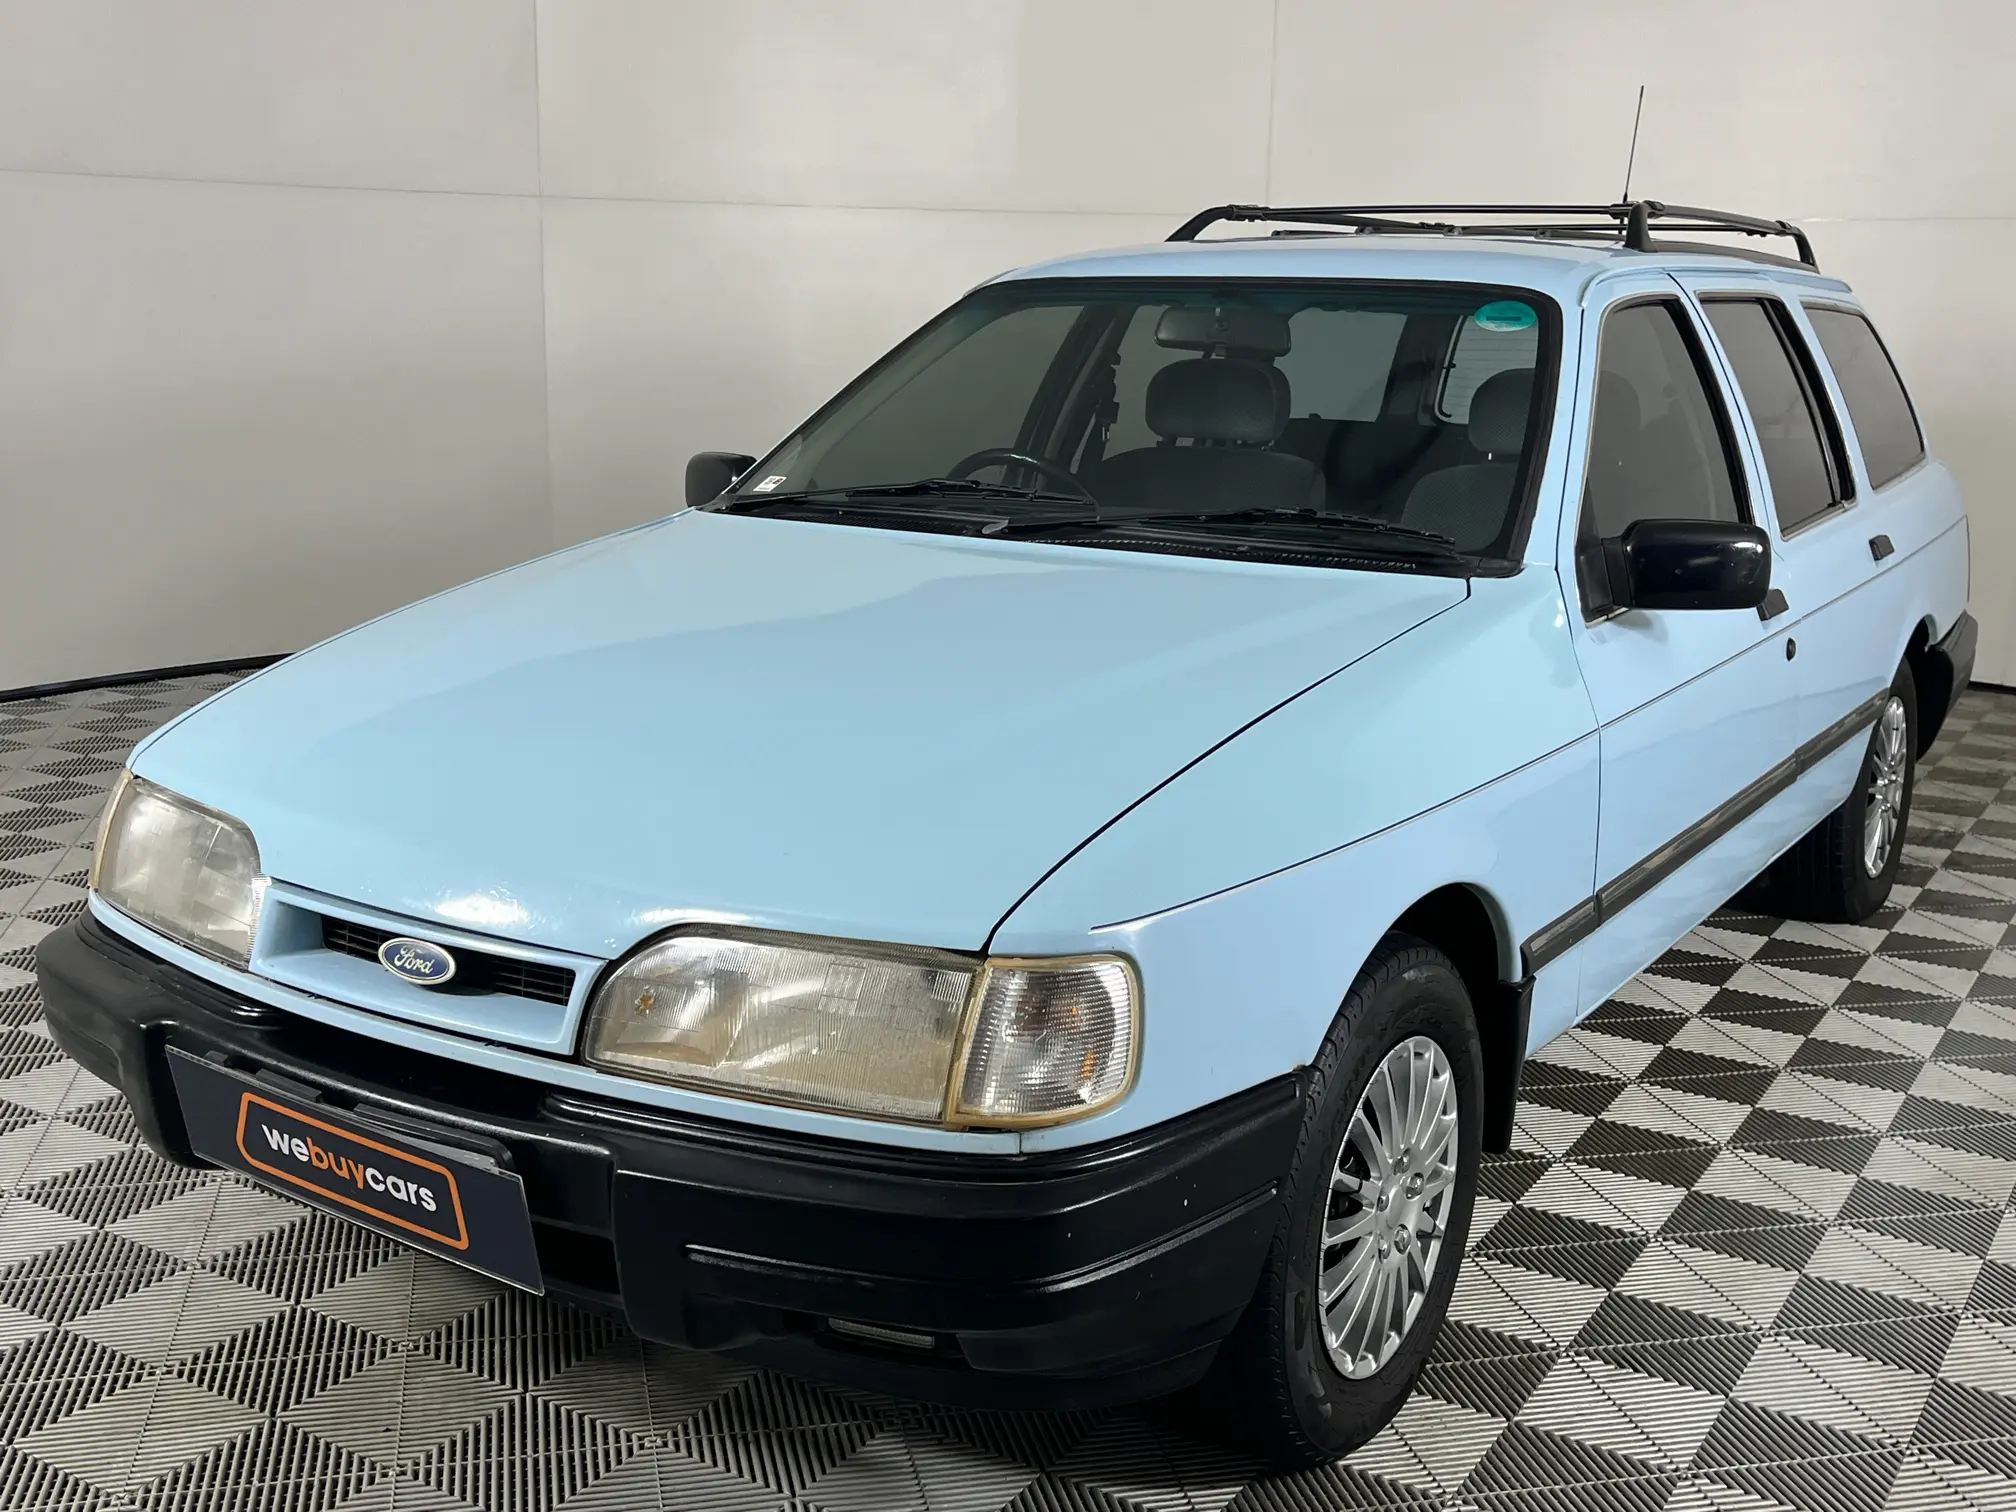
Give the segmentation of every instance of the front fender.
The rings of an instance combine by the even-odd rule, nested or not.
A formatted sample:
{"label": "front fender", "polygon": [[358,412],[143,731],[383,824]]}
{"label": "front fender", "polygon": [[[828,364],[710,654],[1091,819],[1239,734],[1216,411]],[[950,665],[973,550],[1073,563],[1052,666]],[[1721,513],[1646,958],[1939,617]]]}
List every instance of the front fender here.
{"label": "front fender", "polygon": [[[1391,923],[1415,900],[1451,882],[1473,886],[1504,926],[1499,965],[1508,981],[1518,975],[1517,943],[1588,895],[1593,881],[1598,767],[1594,717],[1568,645],[1566,611],[1553,575],[1529,570],[1513,580],[1480,580],[1471,602],[1424,625],[1253,727],[1124,815],[1055,870],[998,927],[990,947],[1002,955],[1122,950],[1138,961],[1144,990],[1144,1043],[1135,1091],[1108,1114],[1025,1137],[1029,1148],[1084,1142],[1155,1123],[1290,1070],[1310,1060],[1359,966]],[[1574,1010],[1577,961],[1571,952],[1535,981],[1534,1023],[1560,1022]]]}

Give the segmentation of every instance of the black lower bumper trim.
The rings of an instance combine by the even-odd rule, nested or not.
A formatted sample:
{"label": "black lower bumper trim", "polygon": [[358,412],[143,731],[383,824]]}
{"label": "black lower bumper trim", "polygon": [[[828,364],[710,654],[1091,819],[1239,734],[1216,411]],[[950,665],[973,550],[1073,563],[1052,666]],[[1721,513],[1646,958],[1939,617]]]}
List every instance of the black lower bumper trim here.
{"label": "black lower bumper trim", "polygon": [[88,915],[44,938],[36,959],[51,1030],[65,1050],[128,1097],[147,1142],[174,1160],[193,1161],[167,1068],[168,1046],[295,1079],[337,1108],[449,1125],[502,1146],[524,1184],[547,1287],[578,1302],[622,1315],[639,1334],[677,1346],[730,1349],[794,1371],[876,1389],[978,1405],[1087,1406],[1173,1388],[1199,1376],[1250,1296],[1278,1221],[1277,1180],[1287,1168],[1300,1119],[1302,1084],[1288,1076],[1158,1127],[1085,1148],[1009,1156],[926,1151],[823,1139],[556,1091],[536,1081],[399,1049],[246,999],[174,967],[108,931]]}
{"label": "black lower bumper trim", "polygon": [[1961,611],[1947,635],[1934,645],[1933,650],[1944,658],[1955,671],[1955,697],[1966,688],[1974,668],[1978,643],[1978,623],[1970,613]]}
{"label": "black lower bumper trim", "polygon": [[1982,628],[1963,608],[1953,627],[1928,647],[1931,666],[1943,685],[1928,690],[1930,696],[1919,705],[1917,740],[1921,757],[1933,740],[1974,677],[1974,653],[1982,638]]}

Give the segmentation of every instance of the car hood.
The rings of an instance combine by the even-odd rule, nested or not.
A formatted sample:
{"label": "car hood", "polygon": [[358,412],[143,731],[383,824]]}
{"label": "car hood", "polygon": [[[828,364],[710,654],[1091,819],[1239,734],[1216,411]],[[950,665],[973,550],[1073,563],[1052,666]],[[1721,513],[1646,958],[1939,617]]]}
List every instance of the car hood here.
{"label": "car hood", "polygon": [[663,926],[693,919],[974,950],[1043,873],[1117,813],[1248,722],[1466,596],[1460,578],[1301,568],[687,513],[479,580],[346,633],[238,685],[161,732],[134,757],[139,774],[239,817],[252,828],[269,876],[403,915],[591,955],[613,955]]}

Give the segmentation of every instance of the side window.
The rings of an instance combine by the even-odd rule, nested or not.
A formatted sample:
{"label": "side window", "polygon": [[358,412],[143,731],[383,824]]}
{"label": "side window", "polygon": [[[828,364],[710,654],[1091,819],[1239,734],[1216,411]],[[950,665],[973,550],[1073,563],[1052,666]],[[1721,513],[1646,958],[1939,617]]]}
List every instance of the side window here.
{"label": "side window", "polygon": [[1864,315],[1833,307],[1811,306],[1806,309],[1846,404],[1872,485],[1878,489],[1915,465],[1925,456],[1923,439],[1905,389],[1885,347]]}
{"label": "side window", "polygon": [[1507,369],[1530,369],[1536,365],[1539,335],[1537,321],[1515,329],[1491,329],[1472,319],[1458,320],[1436,402],[1437,418],[1452,424],[1468,424],[1471,397],[1486,380]]}
{"label": "side window", "polygon": [[1617,307],[1607,315],[1602,328],[1581,527],[1582,544],[1615,537],[1640,519],[1688,519],[1736,522],[1746,518],[1726,416],[1710,390],[1700,346],[1690,321],[1677,302],[1661,300]]}
{"label": "side window", "polygon": [[1758,299],[1716,299],[1705,302],[1704,309],[1737,377],[1737,384],[1757,430],[1780,530],[1790,532],[1844,502],[1837,469],[1838,446],[1829,444],[1833,428],[1811,384],[1806,355],[1778,302]]}

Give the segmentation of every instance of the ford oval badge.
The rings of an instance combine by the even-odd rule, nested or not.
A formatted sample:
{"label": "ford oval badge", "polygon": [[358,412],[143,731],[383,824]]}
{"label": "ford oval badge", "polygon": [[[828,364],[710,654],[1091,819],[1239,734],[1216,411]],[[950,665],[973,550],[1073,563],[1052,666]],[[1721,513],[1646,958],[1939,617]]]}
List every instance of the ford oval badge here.
{"label": "ford oval badge", "polygon": [[377,959],[388,971],[405,981],[424,986],[437,986],[452,980],[458,967],[455,959],[447,950],[428,942],[406,937],[395,937],[385,941],[378,949]]}

